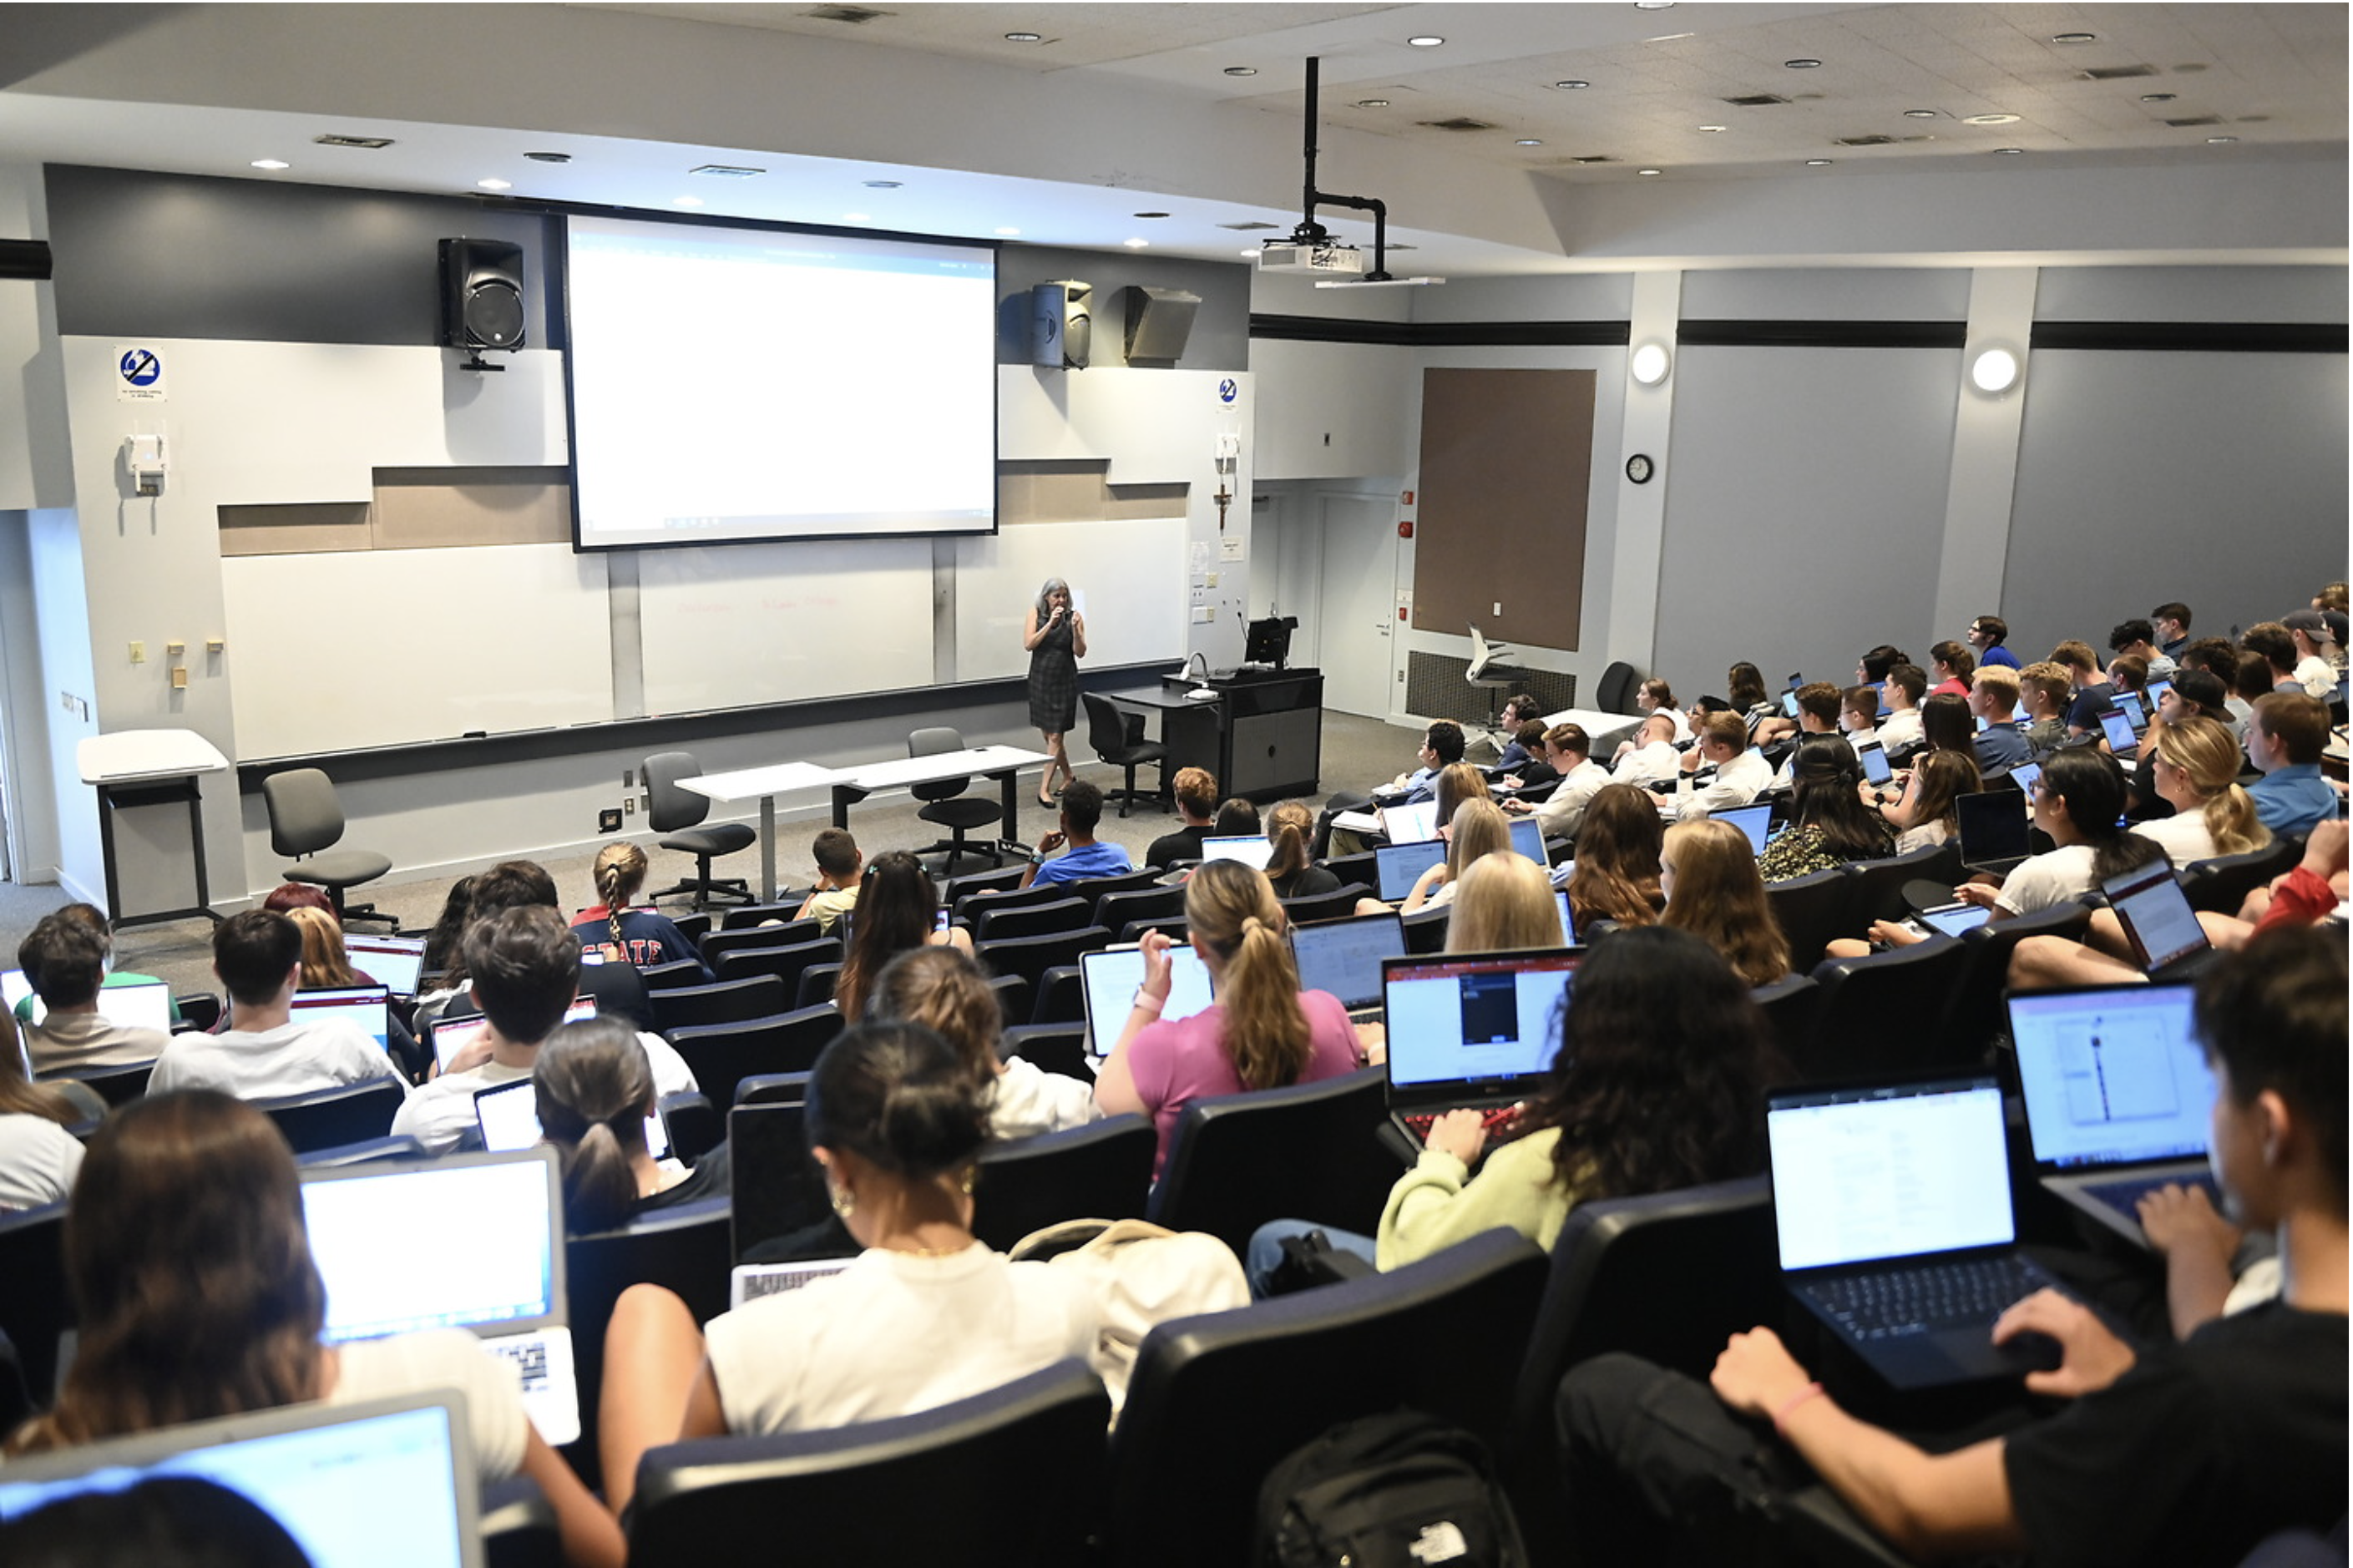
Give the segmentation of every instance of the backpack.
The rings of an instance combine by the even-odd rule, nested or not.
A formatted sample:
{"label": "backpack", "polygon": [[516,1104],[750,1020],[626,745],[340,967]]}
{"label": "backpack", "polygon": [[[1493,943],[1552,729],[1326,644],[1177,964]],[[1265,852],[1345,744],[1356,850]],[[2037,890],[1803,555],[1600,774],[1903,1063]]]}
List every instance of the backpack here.
{"label": "backpack", "polygon": [[1404,1410],[1339,1425],[1291,1454],[1273,1468],[1260,1489],[1252,1563],[1261,1568],[1526,1568],[1527,1558],[1511,1506],[1498,1484],[1485,1447],[1471,1433],[1413,1410]]}

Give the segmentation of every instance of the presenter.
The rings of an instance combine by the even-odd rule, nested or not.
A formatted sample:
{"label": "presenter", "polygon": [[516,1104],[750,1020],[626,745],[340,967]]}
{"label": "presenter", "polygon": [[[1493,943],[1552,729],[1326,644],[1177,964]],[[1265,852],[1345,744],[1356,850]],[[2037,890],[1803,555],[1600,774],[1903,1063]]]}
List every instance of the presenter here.
{"label": "presenter", "polygon": [[1058,769],[1065,784],[1075,777],[1067,755],[1065,735],[1074,721],[1077,701],[1077,659],[1085,657],[1087,647],[1084,619],[1073,610],[1071,586],[1058,576],[1046,580],[1026,621],[1023,645],[1031,657],[1028,686],[1030,722],[1040,731],[1050,760],[1040,780],[1039,805],[1054,807],[1055,776]]}

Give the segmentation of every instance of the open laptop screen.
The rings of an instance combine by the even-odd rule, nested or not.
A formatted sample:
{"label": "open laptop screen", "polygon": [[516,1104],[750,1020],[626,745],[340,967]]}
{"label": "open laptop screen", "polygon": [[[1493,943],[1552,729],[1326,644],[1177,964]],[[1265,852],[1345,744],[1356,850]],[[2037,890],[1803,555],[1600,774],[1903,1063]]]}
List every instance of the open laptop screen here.
{"label": "open laptop screen", "polygon": [[1384,964],[1388,1079],[1394,1089],[1448,1082],[1495,1081],[1542,1074],[1549,1068],[1557,1049],[1555,1016],[1567,994],[1582,952],[1568,951],[1391,959]]}
{"label": "open laptop screen", "polygon": [[1964,794],[1954,799],[1964,861],[1971,865],[2027,856],[2029,846],[2027,816],[2007,791]]}
{"label": "open laptop screen", "polygon": [[1261,871],[1272,857],[1271,840],[1264,835],[1204,837],[1201,860],[1236,859]]}
{"label": "open laptop screen", "polygon": [[454,1156],[430,1164],[307,1169],[301,1173],[305,1228],[328,1297],[323,1339],[330,1343],[439,1327],[522,1329],[560,1318],[563,1306],[561,1212],[555,1151],[543,1146],[512,1153]]}
{"label": "open laptop screen", "polygon": [[1378,1005],[1382,1000],[1382,960],[1404,956],[1408,951],[1399,915],[1391,912],[1289,928],[1289,937],[1302,990],[1326,991],[1352,1011]]}
{"label": "open laptop screen", "polygon": [[1405,899],[1424,871],[1446,858],[1446,844],[1435,838],[1423,841],[1378,847],[1375,853],[1379,898],[1393,903]]}
{"label": "open laptop screen", "polygon": [[1513,849],[1542,868],[1548,864],[1542,826],[1533,816],[1519,816],[1512,819],[1509,825]]}
{"label": "open laptop screen", "polygon": [[1768,841],[1770,823],[1773,808],[1770,802],[1715,811],[1711,814],[1715,819],[1729,823],[1740,828],[1748,838],[1754,854],[1761,855]]}
{"label": "open laptop screen", "polygon": [[[451,1059],[480,1035],[488,1021],[484,1015],[475,1014],[465,1016],[436,1020],[432,1026],[432,1040],[438,1066],[446,1071]],[[576,997],[567,1008],[562,1022],[574,1023],[595,1017],[597,1012],[594,995],[584,994]]]}
{"label": "open laptop screen", "polygon": [[1767,1130],[1781,1267],[1792,1270],[2009,1244],[2014,1237],[2001,1094],[1990,1075],[1894,1086],[1822,1087],[1778,1092],[1768,1098]]}
{"label": "open laptop screen", "polygon": [[415,997],[421,976],[426,939],[394,936],[357,935],[347,932],[343,941],[352,969],[368,974],[396,996]]}
{"label": "open laptop screen", "polygon": [[2145,972],[2153,973],[2165,965],[2207,950],[2211,945],[2167,858],[2161,855],[2142,866],[2111,876],[2101,886]]}
{"label": "open laptop screen", "polygon": [[2132,757],[2137,750],[2137,736],[2128,717],[2122,710],[2111,708],[2099,715],[2102,731],[2112,753],[2121,760]]}
{"label": "open laptop screen", "polygon": [[384,986],[332,988],[297,991],[290,1005],[290,1022],[304,1025],[318,1025],[333,1019],[347,1022],[375,1041],[380,1048],[386,1047],[389,1037],[388,993]]}
{"label": "open laptop screen", "polygon": [[[533,1079],[522,1079],[476,1092],[474,1105],[485,1151],[503,1152],[532,1148],[540,1142],[543,1132],[537,1112],[536,1088]],[[643,1118],[648,1154],[659,1161],[670,1153],[667,1131],[658,1112]]]}
{"label": "open laptop screen", "polygon": [[2206,1152],[2216,1085],[2191,1029],[2192,985],[2179,984],[2015,994],[2007,1000],[2033,1153],[2038,1164],[2059,1167],[2189,1158]]}

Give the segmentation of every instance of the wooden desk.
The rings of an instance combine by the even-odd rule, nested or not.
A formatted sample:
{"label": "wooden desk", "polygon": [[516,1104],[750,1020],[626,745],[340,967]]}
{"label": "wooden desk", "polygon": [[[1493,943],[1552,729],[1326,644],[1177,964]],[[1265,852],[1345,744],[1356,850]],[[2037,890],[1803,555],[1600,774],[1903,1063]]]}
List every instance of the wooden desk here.
{"label": "wooden desk", "polygon": [[[226,772],[230,765],[225,756],[198,732],[184,730],[159,729],[118,731],[82,739],[76,753],[81,780],[97,789],[108,914],[117,927],[167,921],[201,915],[218,922],[223,917],[211,909],[198,778],[204,773]],[[112,815],[118,807],[184,803],[188,806],[196,895],[194,906],[131,915],[122,911]]]}
{"label": "wooden desk", "polygon": [[776,892],[776,800],[778,795],[830,785],[839,775],[837,771],[807,763],[785,763],[679,780],[680,786],[720,803],[755,798],[759,801],[763,902],[774,903]]}
{"label": "wooden desk", "polygon": [[1019,817],[1015,782],[1020,769],[1050,762],[1047,753],[998,745],[902,759],[838,770],[832,780],[833,826],[847,829],[849,807],[878,789],[910,786],[978,774],[999,782],[1001,788],[1004,836],[1018,841]]}

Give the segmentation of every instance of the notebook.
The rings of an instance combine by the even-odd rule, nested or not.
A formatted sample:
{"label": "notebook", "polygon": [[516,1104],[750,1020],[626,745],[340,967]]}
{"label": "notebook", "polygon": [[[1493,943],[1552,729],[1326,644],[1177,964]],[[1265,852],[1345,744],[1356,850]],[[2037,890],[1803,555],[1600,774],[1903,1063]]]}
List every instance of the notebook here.
{"label": "notebook", "polygon": [[1208,837],[1202,839],[1202,862],[1223,859],[1236,859],[1261,871],[1271,859],[1272,851],[1270,838],[1263,835]]}
{"label": "notebook", "polygon": [[2007,791],[1969,793],[1956,797],[1955,804],[1963,863],[1971,870],[2005,875],[2029,856],[2029,821]]}
{"label": "notebook", "polygon": [[1383,961],[1383,984],[1388,1047],[1385,1066],[1389,1118],[1419,1149],[1435,1116],[1458,1107],[1482,1110],[1494,1127],[1539,1086],[1551,1068],[1560,1038],[1558,1018],[1583,951],[1406,956]]}
{"label": "notebook", "polygon": [[371,976],[397,997],[414,998],[417,994],[424,960],[425,938],[346,934],[343,942],[352,967]]}
{"label": "notebook", "polygon": [[1444,842],[1434,838],[1423,841],[1377,847],[1375,851],[1378,897],[1394,904],[1407,898],[1423,873],[1444,859],[1447,847]]}
{"label": "notebook", "polygon": [[375,1041],[379,1048],[387,1048],[390,1033],[388,989],[382,985],[355,987],[308,989],[296,992],[290,1004],[290,1023],[313,1026],[334,1020],[348,1023]]}
{"label": "notebook", "polygon": [[[543,1132],[537,1112],[535,1082],[528,1078],[478,1091],[474,1097],[475,1111],[483,1148],[493,1153],[533,1148],[540,1142]],[[644,1131],[648,1153],[657,1161],[670,1157],[670,1137],[658,1111],[644,1118]]]}
{"label": "notebook", "polygon": [[[451,1058],[477,1037],[487,1026],[487,1017],[480,1013],[455,1018],[441,1018],[433,1023],[431,1032],[437,1063],[441,1070],[447,1070]],[[596,998],[592,995],[581,994],[568,1006],[563,1023],[579,1022],[596,1016]]]}
{"label": "notebook", "polygon": [[2136,1211],[2139,1196],[2167,1184],[2204,1184],[2213,1196],[2207,1152],[2215,1081],[2191,1030],[2192,985],[2179,983],[2012,994],[2006,999],[2030,1142],[2042,1187],[2104,1226],[2145,1248],[2148,1245]]}
{"label": "notebook", "polygon": [[1409,804],[1381,807],[1379,815],[1383,831],[1393,845],[1434,840],[1438,835],[1437,805],[1434,799]]}
{"label": "notebook", "polygon": [[1773,805],[1769,802],[1718,810],[1711,813],[1713,818],[1739,827],[1749,839],[1754,853],[1761,856],[1769,840]]}
{"label": "notebook", "polygon": [[1967,1074],[1910,1083],[1805,1087],[1768,1094],[1767,1131],[1779,1258],[1787,1289],[1842,1343],[1895,1389],[1913,1390],[2006,1377],[2056,1364],[2055,1346],[1995,1346],[1991,1324],[2009,1305],[2054,1281],[2016,1250],[2002,1096],[1992,1074]]}
{"label": "notebook", "polygon": [[175,1426],[12,1460],[0,1472],[0,1522],[16,1521],[48,1504],[76,1496],[118,1493],[152,1478],[189,1478],[212,1482],[255,1502],[290,1534],[313,1568],[481,1568],[477,1471],[462,1394],[446,1389],[343,1405],[302,1404]]}
{"label": "notebook", "polygon": [[582,1432],[565,1296],[564,1222],[556,1151],[543,1146],[514,1152],[452,1155],[429,1163],[303,1169],[301,1175],[306,1233],[328,1298],[323,1339],[328,1344],[447,1326],[470,1329],[494,1352],[518,1365],[526,1411],[551,1447],[575,1441]]}
{"label": "notebook", "polygon": [[[1107,1056],[1116,1042],[1133,1009],[1134,998],[1145,975],[1141,947],[1131,944],[1081,954],[1082,987],[1088,1027],[1088,1051],[1094,1057]],[[1211,989],[1207,968],[1190,945],[1176,944],[1167,951],[1172,966],[1171,989],[1158,1017],[1166,1021],[1179,1020],[1205,1009],[1212,1003]]]}
{"label": "notebook", "polygon": [[2101,885],[2143,972],[2154,978],[2186,978],[2203,967],[2214,951],[2167,857],[2160,854],[2146,865],[2113,875]]}
{"label": "notebook", "polygon": [[1384,960],[1405,956],[1408,951],[1400,916],[1391,911],[1289,928],[1288,934],[1301,990],[1322,990],[1339,999],[1354,1019],[1369,1022],[1382,1017]]}

